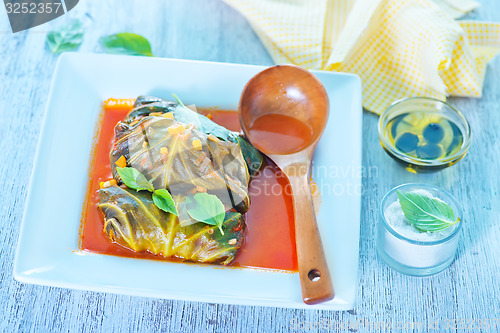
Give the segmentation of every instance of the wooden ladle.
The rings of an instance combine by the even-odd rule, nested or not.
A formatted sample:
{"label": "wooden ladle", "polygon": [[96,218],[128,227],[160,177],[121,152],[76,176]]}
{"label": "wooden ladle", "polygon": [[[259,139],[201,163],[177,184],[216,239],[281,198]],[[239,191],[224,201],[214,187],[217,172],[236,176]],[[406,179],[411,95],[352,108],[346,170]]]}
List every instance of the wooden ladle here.
{"label": "wooden ladle", "polygon": [[239,104],[240,123],[246,136],[252,144],[272,159],[286,175],[290,182],[293,194],[295,221],[295,230],[299,275],[301,283],[303,301],[308,304],[315,304],[329,300],[335,297],[317,226],[309,182],[311,162],[315,148],[327,122],[329,110],[328,96],[321,82],[310,72],[295,66],[280,65],[268,68],[254,76],[247,84],[242,93]]}

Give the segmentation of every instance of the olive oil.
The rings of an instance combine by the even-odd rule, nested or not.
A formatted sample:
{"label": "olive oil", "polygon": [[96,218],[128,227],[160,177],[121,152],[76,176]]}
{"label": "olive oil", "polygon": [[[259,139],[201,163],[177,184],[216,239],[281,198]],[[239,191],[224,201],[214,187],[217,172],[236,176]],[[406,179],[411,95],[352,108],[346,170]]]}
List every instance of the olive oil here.
{"label": "olive oil", "polygon": [[455,154],[460,151],[463,143],[463,135],[459,127],[451,120],[444,117],[438,112],[426,112],[414,111],[399,115],[390,121],[385,128],[386,134],[394,148],[400,152],[410,157],[428,161],[442,160]]}

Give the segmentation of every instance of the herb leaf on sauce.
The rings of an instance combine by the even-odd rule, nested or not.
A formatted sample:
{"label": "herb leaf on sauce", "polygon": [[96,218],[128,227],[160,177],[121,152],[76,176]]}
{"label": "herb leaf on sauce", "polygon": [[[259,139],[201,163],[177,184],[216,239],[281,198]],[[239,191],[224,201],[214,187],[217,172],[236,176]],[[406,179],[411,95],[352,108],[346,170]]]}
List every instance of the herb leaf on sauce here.
{"label": "herb leaf on sauce", "polygon": [[460,218],[456,217],[451,207],[442,201],[434,198],[430,198],[421,194],[413,192],[408,192],[404,193],[400,191],[396,191],[398,196],[402,211],[407,219],[411,223],[419,230],[425,232],[435,232],[443,230],[459,222]]}
{"label": "herb leaf on sauce", "polygon": [[46,43],[52,53],[59,53],[73,50],[79,47],[83,41],[84,31],[82,23],[80,20],[73,20],[73,21],[57,30],[50,31],[47,35],[46,39]]}
{"label": "herb leaf on sauce", "polygon": [[105,52],[115,54],[122,54],[140,56],[153,56],[150,42],[146,38],[142,36],[137,34],[124,32],[106,36],[101,37],[99,40]]}

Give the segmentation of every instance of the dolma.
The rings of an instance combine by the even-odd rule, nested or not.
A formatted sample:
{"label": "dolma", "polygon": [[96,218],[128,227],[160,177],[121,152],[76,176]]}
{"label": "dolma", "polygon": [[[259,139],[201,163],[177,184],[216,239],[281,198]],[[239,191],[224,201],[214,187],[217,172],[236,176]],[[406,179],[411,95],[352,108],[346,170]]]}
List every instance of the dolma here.
{"label": "dolma", "polygon": [[[137,99],[133,109],[126,118],[115,126],[115,135],[110,154],[110,160],[113,176],[120,186],[121,180],[116,168],[124,158],[127,167],[135,168],[151,181],[155,189],[166,189],[171,193],[179,212],[178,216],[159,210],[153,203],[150,192],[144,191],[139,192],[118,186],[114,186],[100,190],[100,209],[105,217],[104,231],[111,240],[138,252],[146,251],[164,256],[199,262],[229,264],[244,242],[245,219],[243,214],[248,211],[250,204],[248,189],[251,176],[259,170],[263,161],[263,156],[240,135],[214,123],[209,119],[177,103],[153,97],[141,97]],[[187,196],[198,191],[216,195],[224,205],[226,214],[222,228],[224,234],[214,226],[208,226],[191,218],[183,205]]]}

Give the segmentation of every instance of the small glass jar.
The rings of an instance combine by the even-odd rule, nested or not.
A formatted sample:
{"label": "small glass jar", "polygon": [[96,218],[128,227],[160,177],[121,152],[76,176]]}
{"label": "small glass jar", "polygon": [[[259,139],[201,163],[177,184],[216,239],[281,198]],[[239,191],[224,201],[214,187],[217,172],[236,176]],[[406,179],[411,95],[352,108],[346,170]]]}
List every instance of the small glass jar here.
{"label": "small glass jar", "polygon": [[[379,211],[379,216],[377,239],[377,250],[379,255],[390,267],[403,274],[417,276],[424,276],[436,274],[449,266],[455,258],[459,237],[463,222],[463,215],[461,207],[452,195],[432,185],[418,184],[405,184],[397,187],[388,192],[382,200]],[[460,221],[444,230],[437,233],[428,233],[419,231],[407,222],[401,226],[395,223],[397,214],[403,214],[396,209],[401,209],[398,200],[396,190],[403,192],[425,191],[433,197],[441,200],[448,204]],[[401,221],[401,215],[397,221]]]}
{"label": "small glass jar", "polygon": [[[397,101],[391,104],[380,116],[378,126],[378,130],[379,140],[384,150],[393,158],[398,162],[406,167],[410,172],[439,170],[452,165],[456,163],[466,155],[471,141],[471,131],[469,123],[462,113],[455,108],[444,102],[436,99],[424,97],[409,97]],[[442,147],[435,144],[429,145],[423,143],[428,142],[422,138],[426,135],[422,133],[409,133],[414,140],[419,140],[418,147],[423,152],[428,148],[434,147],[445,153],[430,157],[428,150],[423,156],[400,148],[395,141],[394,131],[396,124],[403,123],[397,121],[409,115],[416,121],[420,120],[424,122],[422,118],[435,119],[444,119],[448,124],[446,134],[443,141],[447,139],[453,140],[457,136],[461,136],[461,144],[452,145],[456,148],[446,151],[452,146]],[[454,132],[459,131],[459,135]]]}

